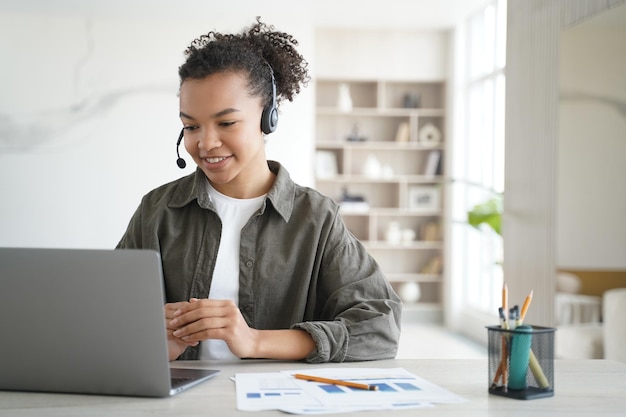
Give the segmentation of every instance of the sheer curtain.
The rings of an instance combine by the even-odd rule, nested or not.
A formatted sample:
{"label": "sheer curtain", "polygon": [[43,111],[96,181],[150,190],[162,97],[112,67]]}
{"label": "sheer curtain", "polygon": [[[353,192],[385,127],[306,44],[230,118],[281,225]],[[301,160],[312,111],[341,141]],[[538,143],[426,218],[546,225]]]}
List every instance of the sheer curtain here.
{"label": "sheer curtain", "polygon": [[449,253],[448,276],[450,284],[447,324],[476,340],[486,341],[484,325],[497,323],[497,309],[501,302],[501,289],[503,284],[502,267],[503,255],[501,237],[489,228],[475,229],[467,223],[467,214],[474,206],[504,193],[504,133],[506,34],[506,0],[496,0],[468,18],[456,32],[455,87],[454,134],[450,167],[451,181],[450,202]]}

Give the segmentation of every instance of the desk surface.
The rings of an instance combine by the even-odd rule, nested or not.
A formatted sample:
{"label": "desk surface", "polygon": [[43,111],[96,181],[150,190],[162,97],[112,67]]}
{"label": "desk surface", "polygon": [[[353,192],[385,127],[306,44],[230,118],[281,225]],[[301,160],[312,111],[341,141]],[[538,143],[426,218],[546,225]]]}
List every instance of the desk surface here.
{"label": "desk surface", "polygon": [[[505,398],[488,394],[487,361],[482,359],[470,360],[433,360],[407,359],[353,363],[313,365],[317,367],[401,367],[446,389],[467,399],[464,404],[440,404],[429,410],[401,410],[391,412],[393,416],[414,416],[418,413],[426,413],[430,416],[466,417],[492,415],[503,416],[594,416],[599,415],[624,416],[626,412],[626,364],[601,360],[556,360],[555,365],[555,397],[527,401]],[[101,416],[132,417],[177,415],[189,417],[213,415],[223,417],[240,415],[277,416],[287,416],[279,411],[247,412],[236,410],[235,385],[230,378],[237,372],[269,372],[313,366],[301,363],[262,361],[249,361],[225,364],[225,363],[197,362],[178,362],[179,367],[205,367],[218,369],[222,371],[217,377],[174,397],[160,399],[12,392],[0,391],[0,416],[15,416],[24,417],[35,416],[84,417]],[[370,411],[356,414],[371,417],[389,417],[389,412]]]}

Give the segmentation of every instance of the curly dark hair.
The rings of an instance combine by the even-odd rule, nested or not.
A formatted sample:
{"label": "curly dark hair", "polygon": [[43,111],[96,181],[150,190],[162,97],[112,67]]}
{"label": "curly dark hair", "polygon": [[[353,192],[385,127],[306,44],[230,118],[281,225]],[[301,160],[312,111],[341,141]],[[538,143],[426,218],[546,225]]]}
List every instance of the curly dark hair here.
{"label": "curly dark hair", "polygon": [[275,31],[274,27],[263,24],[258,16],[255,23],[238,34],[224,34],[213,31],[194,40],[185,51],[186,61],[179,69],[180,85],[187,79],[202,79],[214,73],[228,71],[242,71],[247,74],[249,91],[252,96],[264,97],[264,105],[270,102],[272,93],[271,84],[272,70],[274,75],[276,86],[276,99],[277,105],[284,99],[291,101],[300,92],[301,86],[306,86],[310,78],[307,70],[308,64],[295,48],[298,44],[297,40],[287,33]]}

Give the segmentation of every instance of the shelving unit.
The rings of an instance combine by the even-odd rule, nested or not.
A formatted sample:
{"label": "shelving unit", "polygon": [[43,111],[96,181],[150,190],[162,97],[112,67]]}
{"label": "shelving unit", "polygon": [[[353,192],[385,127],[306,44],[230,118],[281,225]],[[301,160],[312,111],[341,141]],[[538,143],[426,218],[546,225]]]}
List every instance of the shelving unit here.
{"label": "shelving unit", "polygon": [[[351,232],[362,242],[377,261],[400,295],[407,294],[405,286],[419,284],[419,300],[405,300],[407,306],[441,309],[442,296],[444,244],[443,239],[444,182],[445,126],[445,81],[429,82],[382,80],[316,79],[316,188],[342,203],[342,216]],[[425,128],[434,135],[425,136]],[[346,89],[350,99],[346,103]]]}

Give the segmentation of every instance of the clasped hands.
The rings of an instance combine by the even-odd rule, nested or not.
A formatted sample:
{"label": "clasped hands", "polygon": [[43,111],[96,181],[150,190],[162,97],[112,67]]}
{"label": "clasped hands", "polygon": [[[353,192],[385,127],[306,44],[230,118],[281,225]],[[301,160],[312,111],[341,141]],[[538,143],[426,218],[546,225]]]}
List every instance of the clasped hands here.
{"label": "clasped hands", "polygon": [[192,298],[187,302],[166,303],[165,308],[165,315],[168,343],[169,359],[174,360],[184,352],[187,347],[196,345],[203,340],[212,339],[220,339],[225,341],[233,354],[241,358],[254,357],[256,340],[258,335],[258,331],[249,327],[236,304],[230,300],[218,300]]}

